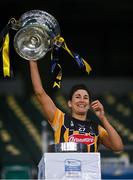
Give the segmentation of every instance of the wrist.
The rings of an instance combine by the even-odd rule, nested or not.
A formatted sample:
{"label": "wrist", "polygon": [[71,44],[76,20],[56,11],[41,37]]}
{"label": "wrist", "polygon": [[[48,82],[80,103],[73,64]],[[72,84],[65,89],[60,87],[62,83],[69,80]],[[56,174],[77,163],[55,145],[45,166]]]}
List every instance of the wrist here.
{"label": "wrist", "polygon": [[102,121],[106,121],[107,119],[105,115],[105,114],[102,115],[98,118]]}

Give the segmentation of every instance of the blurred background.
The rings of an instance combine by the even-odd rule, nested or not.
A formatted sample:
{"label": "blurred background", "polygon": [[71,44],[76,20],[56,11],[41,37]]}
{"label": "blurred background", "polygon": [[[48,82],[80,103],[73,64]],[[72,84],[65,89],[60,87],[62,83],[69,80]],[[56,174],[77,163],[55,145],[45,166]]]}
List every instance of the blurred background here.
{"label": "blurred background", "polygon": [[[114,153],[100,146],[102,169],[102,175],[103,179],[129,179],[133,178],[133,170],[132,166],[133,160],[133,80],[132,72],[133,64],[133,48],[132,46],[133,38],[132,34],[133,30],[133,2],[128,0],[124,1],[111,0],[106,1],[90,0],[44,0],[46,1],[24,0],[1,0],[0,22],[0,28],[1,32],[11,17],[18,19],[25,12],[34,9],[43,10],[53,15],[59,23],[61,30],[61,36],[63,36],[69,48],[81,55],[90,65],[93,68],[89,75],[79,69],[76,63],[68,53],[63,51],[60,54],[60,62],[62,66],[63,75],[60,89],[52,90],[52,83],[53,75],[50,70],[51,66],[49,53],[42,59],[38,61],[43,84],[49,94],[55,101],[62,110],[67,111],[66,99],[69,91],[73,84],[84,82],[93,94],[93,99],[99,98],[104,106],[108,117],[121,136],[125,145],[123,153]],[[43,145],[45,145],[43,140],[43,133],[48,129],[49,139],[49,143],[53,143],[53,132],[42,115],[42,111],[34,95],[29,73],[28,62],[20,57],[15,51],[13,45],[13,41],[16,31],[11,30],[10,35],[10,57],[12,68],[12,78],[2,78],[2,54],[0,60],[0,173],[1,178],[6,179],[33,179],[37,177],[37,165],[43,153]]]}

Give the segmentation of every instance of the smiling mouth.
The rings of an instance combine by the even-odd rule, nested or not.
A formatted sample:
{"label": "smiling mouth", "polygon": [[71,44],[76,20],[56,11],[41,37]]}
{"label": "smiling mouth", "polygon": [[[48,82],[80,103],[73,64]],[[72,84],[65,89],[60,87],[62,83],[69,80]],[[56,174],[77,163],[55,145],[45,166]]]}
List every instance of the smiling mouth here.
{"label": "smiling mouth", "polygon": [[85,108],[85,105],[81,104],[83,105],[78,105],[78,107],[83,108]]}

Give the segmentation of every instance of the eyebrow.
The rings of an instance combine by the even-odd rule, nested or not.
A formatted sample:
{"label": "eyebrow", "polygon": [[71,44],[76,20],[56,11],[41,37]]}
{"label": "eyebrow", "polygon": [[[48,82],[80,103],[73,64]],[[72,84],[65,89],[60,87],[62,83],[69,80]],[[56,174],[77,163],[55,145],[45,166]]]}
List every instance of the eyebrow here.
{"label": "eyebrow", "polygon": [[[81,94],[75,94],[75,96],[81,96]],[[86,94],[83,96],[88,97],[90,96]]]}

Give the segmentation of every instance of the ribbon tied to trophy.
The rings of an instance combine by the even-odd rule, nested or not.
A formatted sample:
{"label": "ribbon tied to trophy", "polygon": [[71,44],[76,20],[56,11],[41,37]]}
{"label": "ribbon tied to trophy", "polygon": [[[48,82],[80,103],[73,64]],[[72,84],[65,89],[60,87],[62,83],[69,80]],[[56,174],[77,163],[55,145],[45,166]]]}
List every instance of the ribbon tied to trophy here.
{"label": "ribbon tied to trophy", "polygon": [[27,60],[31,60],[35,61],[41,59],[45,56],[47,52],[51,51],[51,72],[53,73],[56,67],[58,67],[58,71],[55,82],[54,81],[53,87],[57,87],[60,88],[60,84],[62,76],[62,68],[59,62],[58,56],[58,52],[60,48],[63,48],[76,62],[79,68],[82,69],[89,74],[92,69],[91,68],[87,61],[84,59],[78,54],[69,49],[63,37],[61,37],[60,27],[58,21],[50,14],[44,11],[38,10],[31,10],[21,15],[21,17],[17,21],[15,18],[11,18],[7,24],[0,33],[0,41],[2,45],[1,46],[0,50],[2,53],[2,61],[3,69],[0,69],[0,71],[3,71],[3,77],[11,77],[11,70],[12,68],[10,62],[10,55],[9,48],[10,38],[9,33],[10,35],[10,29],[17,31],[14,37],[14,40],[13,45],[15,50],[23,59]]}

